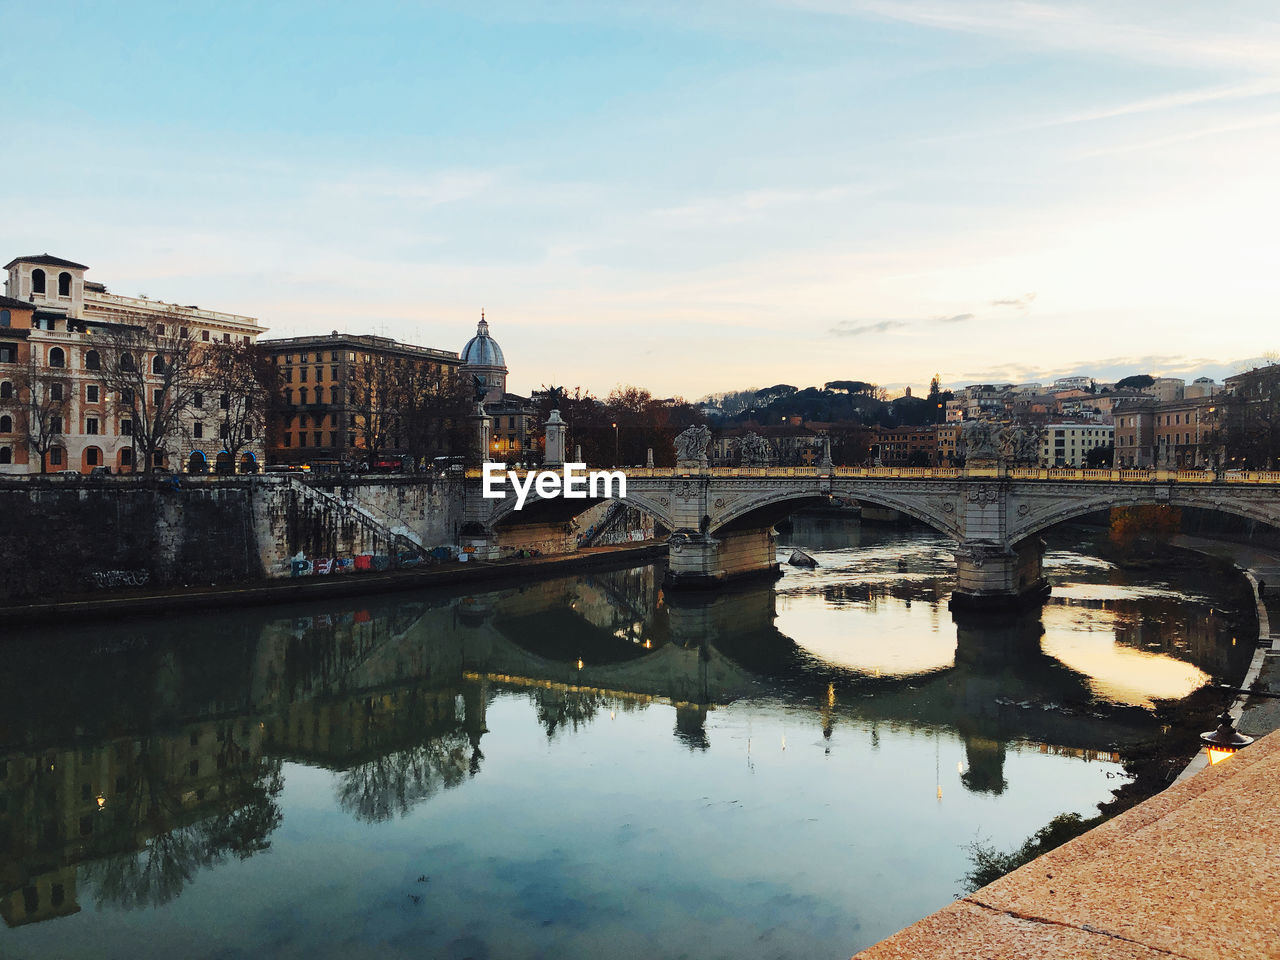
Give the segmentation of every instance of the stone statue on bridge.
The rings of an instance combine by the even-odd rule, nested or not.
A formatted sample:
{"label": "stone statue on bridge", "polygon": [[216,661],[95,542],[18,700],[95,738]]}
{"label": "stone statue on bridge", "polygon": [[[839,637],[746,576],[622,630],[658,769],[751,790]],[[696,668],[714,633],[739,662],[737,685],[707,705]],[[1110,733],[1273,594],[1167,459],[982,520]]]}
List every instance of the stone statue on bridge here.
{"label": "stone statue on bridge", "polygon": [[674,441],[677,463],[681,467],[704,467],[708,466],[707,449],[711,439],[711,431],[704,425],[699,424],[689,427],[677,436]]}
{"label": "stone statue on bridge", "polygon": [[1000,426],[989,421],[979,420],[968,420],[963,423],[961,430],[961,441],[964,446],[964,452],[967,462],[982,461],[994,461],[1000,456],[998,431]]}
{"label": "stone statue on bridge", "polygon": [[771,451],[769,443],[765,438],[751,431],[740,439],[739,446],[741,465],[753,467],[766,466],[769,462]]}

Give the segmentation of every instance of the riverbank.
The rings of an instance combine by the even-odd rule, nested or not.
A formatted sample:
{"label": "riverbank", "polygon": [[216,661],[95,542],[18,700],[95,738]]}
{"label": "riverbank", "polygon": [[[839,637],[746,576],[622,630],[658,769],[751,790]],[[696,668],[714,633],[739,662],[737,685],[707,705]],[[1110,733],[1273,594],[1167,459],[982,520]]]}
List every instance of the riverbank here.
{"label": "riverbank", "polygon": [[380,573],[358,573],[305,577],[228,586],[119,591],[108,597],[89,595],[53,602],[0,607],[0,625],[59,623],[74,620],[166,614],[226,606],[266,605],[312,599],[365,595],[497,580],[543,579],[583,571],[631,566],[666,558],[666,542],[647,541],[620,545],[584,548],[572,554],[484,561],[453,562]]}
{"label": "riverbank", "polygon": [[[1132,960],[1161,957],[1229,958],[1274,957],[1280,938],[1280,876],[1274,852],[1280,844],[1280,731],[1280,700],[1225,694],[1240,730],[1260,740],[1222,764],[1210,768],[1202,750],[1170,788],[856,955],[855,960],[904,960],[918,957],[996,960],[1037,957],[1086,957]],[[1226,560],[1237,566],[1253,588],[1259,627],[1257,650],[1241,687],[1280,694],[1280,638],[1270,625],[1280,625],[1280,600],[1271,584],[1280,584],[1280,553],[1244,544],[1179,535],[1173,546]]]}

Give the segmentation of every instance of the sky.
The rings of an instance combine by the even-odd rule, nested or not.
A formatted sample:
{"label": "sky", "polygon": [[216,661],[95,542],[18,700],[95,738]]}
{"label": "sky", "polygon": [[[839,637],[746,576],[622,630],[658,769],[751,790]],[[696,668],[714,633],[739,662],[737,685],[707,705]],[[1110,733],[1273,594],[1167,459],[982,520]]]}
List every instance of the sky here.
{"label": "sky", "polygon": [[992,2],[988,0],[720,0],[672,2],[300,3],[0,3],[0,87],[10,133],[0,157],[0,256],[49,253],[83,263],[112,290],[256,316],[278,337],[344,331],[460,350],[484,309],[520,393],[551,382],[603,393],[633,383],[665,396],[848,378],[923,389],[935,372],[947,383],[1044,381],[1081,371],[1108,380],[1131,373],[1223,377],[1280,347],[1280,177],[1280,8],[1273,2]]}

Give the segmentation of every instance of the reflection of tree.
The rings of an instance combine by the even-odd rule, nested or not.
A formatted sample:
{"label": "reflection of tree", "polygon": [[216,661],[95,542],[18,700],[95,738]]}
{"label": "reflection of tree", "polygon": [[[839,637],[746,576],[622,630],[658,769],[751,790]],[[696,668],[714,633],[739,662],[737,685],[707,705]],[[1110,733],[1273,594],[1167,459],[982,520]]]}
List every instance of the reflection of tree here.
{"label": "reflection of tree", "polygon": [[576,731],[580,725],[584,725],[595,717],[599,709],[607,705],[607,697],[594,692],[547,689],[531,694],[537,707],[537,719],[545,728],[548,739],[552,739],[558,729],[568,723]]}
{"label": "reflection of tree", "polygon": [[406,814],[415,806],[441,789],[458,786],[470,773],[469,740],[463,731],[451,731],[410,748],[386,753],[345,771],[340,778],[337,792],[340,806],[358,819],[368,822],[380,822]]}
{"label": "reflection of tree", "polygon": [[176,898],[199,870],[217,865],[233,855],[242,860],[270,848],[268,837],[283,820],[276,798],[282,790],[281,761],[252,757],[228,738],[218,758],[218,775],[194,791],[191,780],[171,774],[155,740],[145,740],[126,777],[126,788],[101,810],[102,825],[95,830],[95,846],[121,851],[86,864],[85,878],[96,886],[98,905],[109,904],[126,910],[164,904]]}

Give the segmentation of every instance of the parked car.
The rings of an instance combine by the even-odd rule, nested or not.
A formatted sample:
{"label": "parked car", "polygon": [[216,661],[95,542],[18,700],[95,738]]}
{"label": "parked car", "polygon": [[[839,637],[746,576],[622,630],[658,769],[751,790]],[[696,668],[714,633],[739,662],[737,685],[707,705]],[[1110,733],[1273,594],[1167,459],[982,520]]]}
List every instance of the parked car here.
{"label": "parked car", "polygon": [[89,475],[94,477],[103,476],[110,476],[114,474],[110,466],[100,465],[91,468]]}

